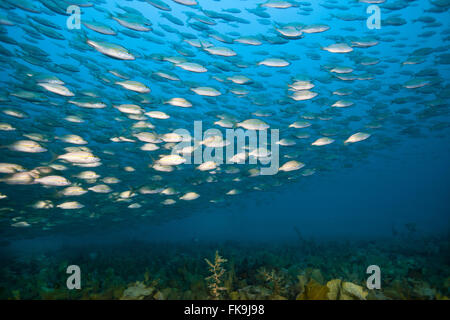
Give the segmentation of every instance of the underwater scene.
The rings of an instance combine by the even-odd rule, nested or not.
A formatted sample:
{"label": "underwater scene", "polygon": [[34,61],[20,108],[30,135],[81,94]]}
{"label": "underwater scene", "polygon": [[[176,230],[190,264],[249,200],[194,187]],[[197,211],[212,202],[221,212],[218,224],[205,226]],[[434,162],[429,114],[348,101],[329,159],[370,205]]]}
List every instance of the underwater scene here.
{"label": "underwater scene", "polygon": [[448,300],[450,290],[450,0],[0,0],[0,300]]}

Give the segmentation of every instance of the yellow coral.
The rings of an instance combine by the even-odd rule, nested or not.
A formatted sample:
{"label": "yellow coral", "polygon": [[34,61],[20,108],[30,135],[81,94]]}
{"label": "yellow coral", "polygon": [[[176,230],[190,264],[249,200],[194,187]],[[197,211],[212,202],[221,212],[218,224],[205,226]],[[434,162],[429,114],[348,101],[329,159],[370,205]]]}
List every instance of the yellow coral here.
{"label": "yellow coral", "polygon": [[344,282],[339,279],[334,279],[327,282],[327,286],[329,290],[327,296],[329,300],[366,300],[368,293],[360,286],[350,282]]}
{"label": "yellow coral", "polygon": [[368,292],[363,289],[364,288],[360,286],[350,282],[344,282],[342,285],[342,294],[341,296],[342,300],[366,300],[366,298],[368,294]]}
{"label": "yellow coral", "polygon": [[150,296],[153,292],[155,289],[151,287],[145,287],[144,283],[137,281],[139,282],[134,283],[134,285],[129,287],[124,291],[122,297],[119,299],[124,300],[141,300],[145,298],[146,296]]}
{"label": "yellow coral", "polygon": [[204,279],[209,282],[208,287],[210,290],[211,295],[215,300],[219,300],[221,297],[221,292],[228,289],[220,285],[222,281],[221,278],[224,274],[226,270],[222,266],[223,263],[227,262],[227,259],[222,258],[216,250],[214,264],[205,258],[205,260],[209,266],[209,270],[212,274]]}
{"label": "yellow coral", "polygon": [[342,282],[340,279],[334,279],[329,281],[328,281],[326,285],[329,289],[327,296],[329,300],[339,300],[341,294],[341,290]]}
{"label": "yellow coral", "polygon": [[329,289],[327,286],[321,285],[314,280],[310,280],[306,286],[304,292],[300,293],[297,297],[296,299],[299,300],[326,300],[328,299],[327,295],[329,291]]}

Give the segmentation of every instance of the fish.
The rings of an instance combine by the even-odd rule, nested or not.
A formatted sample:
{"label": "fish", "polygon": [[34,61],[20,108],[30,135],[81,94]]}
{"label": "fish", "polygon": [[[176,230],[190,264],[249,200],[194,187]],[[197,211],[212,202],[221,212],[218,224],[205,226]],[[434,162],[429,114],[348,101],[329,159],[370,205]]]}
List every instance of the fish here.
{"label": "fish", "polygon": [[185,108],[189,108],[193,106],[192,103],[187,100],[187,99],[179,97],[175,97],[177,98],[172,98],[166,101],[165,103],[174,106]]}
{"label": "fish", "polygon": [[270,67],[285,67],[290,65],[290,63],[284,59],[278,58],[268,58],[258,62],[258,65],[262,65]]}
{"label": "fish", "polygon": [[82,21],[82,24],[89,29],[104,35],[113,35],[113,36],[117,35],[117,32],[113,29],[107,25],[100,23],[96,21]]}
{"label": "fish", "polygon": [[9,149],[13,151],[23,152],[28,153],[36,153],[47,152],[48,150],[40,145],[40,144],[32,140],[19,140],[8,146]]}
{"label": "fish", "polygon": [[184,62],[174,65],[184,70],[197,73],[203,73],[208,71],[207,68],[206,68],[199,64],[191,62]]}
{"label": "fish", "polygon": [[362,132],[358,132],[352,135],[344,141],[345,144],[352,143],[354,143],[366,140],[367,139],[371,136],[370,134]]}
{"label": "fish", "polygon": [[335,142],[335,140],[327,137],[322,137],[311,143],[311,145],[316,146],[323,146],[328,145],[334,142]]}
{"label": "fish", "polygon": [[284,163],[278,170],[281,171],[288,172],[292,171],[299,170],[305,166],[304,164],[298,161],[294,160]]}
{"label": "fish", "polygon": [[54,175],[49,175],[51,176],[47,176],[40,178],[34,180],[34,181],[43,185],[50,186],[59,186],[57,187],[67,186],[71,184],[65,177]]}
{"label": "fish", "polygon": [[118,81],[114,83],[124,88],[135,92],[142,93],[149,93],[151,90],[144,84],[140,82],[136,81],[127,80],[125,81]]}
{"label": "fish", "polygon": [[92,153],[88,151],[80,151],[76,150],[78,151],[70,151],[64,154],[57,156],[57,160],[58,159],[64,160],[71,163],[86,164],[98,163],[101,160]]}
{"label": "fish", "polygon": [[76,201],[68,201],[57,205],[56,207],[65,210],[74,210],[84,208],[84,205]]}
{"label": "fish", "polygon": [[241,127],[248,130],[267,130],[269,127],[269,125],[263,121],[259,119],[248,119],[246,120],[245,120],[236,124],[237,127]]}
{"label": "fish", "polygon": [[353,51],[353,48],[348,45],[349,44],[343,43],[335,43],[337,44],[332,44],[328,46],[322,48],[322,49],[331,53],[348,53]]}
{"label": "fish", "polygon": [[107,56],[120,60],[134,60],[136,59],[134,55],[130,53],[127,49],[117,44],[100,41],[96,41],[87,39],[86,43],[90,46],[92,47],[99,52]]}

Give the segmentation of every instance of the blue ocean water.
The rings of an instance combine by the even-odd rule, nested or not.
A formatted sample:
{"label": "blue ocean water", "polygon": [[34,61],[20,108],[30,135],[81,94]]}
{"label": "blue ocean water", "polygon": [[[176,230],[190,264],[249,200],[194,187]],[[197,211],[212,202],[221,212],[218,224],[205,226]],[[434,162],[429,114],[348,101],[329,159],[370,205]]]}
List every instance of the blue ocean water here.
{"label": "blue ocean water", "polygon": [[[384,295],[369,293],[372,298],[433,299],[448,296],[448,237],[450,217],[449,78],[450,71],[448,1],[216,1],[210,0],[84,1],[8,1],[0,3],[0,153],[0,220],[2,271],[1,298],[121,298],[131,282],[140,281],[153,288],[151,298],[188,299],[216,298],[202,282],[208,270],[202,258],[212,259],[216,250],[233,263],[234,276],[221,298],[305,298],[301,290],[290,285],[299,274],[311,277],[309,269],[321,272],[322,285],[335,278],[363,285],[367,265],[379,263],[389,275]],[[225,150],[222,139],[211,141],[195,135],[195,121],[201,121],[203,130],[216,129],[215,136],[240,128],[250,132],[278,134],[281,140],[266,147],[280,163],[275,174],[260,174],[266,164],[248,161],[266,157],[252,154],[252,146],[239,150],[248,156],[246,163],[216,162],[212,168],[203,169],[200,163],[183,163],[194,154],[177,152],[180,128],[190,133],[197,149],[216,148],[214,155]],[[103,289],[65,293],[64,273],[51,279],[45,272],[37,280],[19,268],[32,260],[35,265],[31,270],[62,270],[69,261],[97,275],[86,282],[93,288],[98,281]],[[252,297],[247,286],[264,287],[253,275],[263,267],[283,274],[288,290],[275,292],[272,285]],[[177,265],[193,264],[187,277],[171,276],[163,259]],[[346,249],[365,257],[355,262]],[[100,273],[109,267],[117,271],[114,276]],[[428,273],[416,274],[429,260]],[[325,262],[329,256],[337,255],[332,267]],[[149,278],[160,278],[159,285],[151,284]],[[395,265],[388,263],[393,254],[398,257]],[[188,104],[180,107],[173,98]],[[23,285],[32,278],[32,287]]]}

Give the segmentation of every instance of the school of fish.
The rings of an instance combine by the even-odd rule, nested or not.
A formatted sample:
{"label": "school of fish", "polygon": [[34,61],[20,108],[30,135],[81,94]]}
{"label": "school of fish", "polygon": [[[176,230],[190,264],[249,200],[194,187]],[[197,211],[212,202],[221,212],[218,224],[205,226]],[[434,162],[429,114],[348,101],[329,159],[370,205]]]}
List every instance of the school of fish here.
{"label": "school of fish", "polygon": [[[362,162],[375,152],[392,148],[407,138],[443,139],[449,134],[450,64],[449,0],[361,0],[347,1],[329,0],[307,1],[277,0],[218,1],[212,0],[136,0],[130,1],[90,0],[2,0],[0,6],[0,229],[11,234],[19,233],[18,228],[45,231],[60,227],[68,229],[114,223],[141,222],[159,223],[188,215],[203,208],[226,205],[259,191],[275,191],[277,187],[303,181]],[[258,132],[279,129],[279,167],[274,175],[260,175],[262,164],[249,161],[268,159],[273,150],[261,146],[255,149],[244,146],[223,163],[208,161],[198,164],[187,164],[185,158],[199,148],[226,149],[225,129],[239,129]],[[366,23],[370,16],[365,10],[373,4],[381,9],[380,29],[370,29]],[[223,133],[197,139],[193,134],[194,121],[201,121],[203,131],[213,128]],[[70,6],[80,9],[79,28],[68,27],[77,22],[76,11],[67,11]],[[185,129],[193,135],[188,137],[179,134],[176,129]],[[182,149],[175,149],[180,142],[193,142]],[[332,190],[324,190],[323,201]]]}

